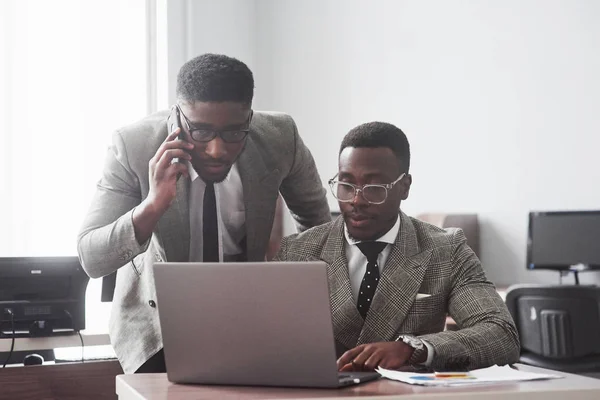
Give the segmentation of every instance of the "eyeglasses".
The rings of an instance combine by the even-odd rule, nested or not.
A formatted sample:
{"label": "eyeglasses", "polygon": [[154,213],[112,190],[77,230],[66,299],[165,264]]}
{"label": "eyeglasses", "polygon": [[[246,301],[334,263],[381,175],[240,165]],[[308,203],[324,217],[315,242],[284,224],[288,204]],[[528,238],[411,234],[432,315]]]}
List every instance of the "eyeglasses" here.
{"label": "eyeglasses", "polygon": [[200,128],[196,128],[186,116],[178,105],[176,105],[181,115],[183,116],[187,126],[188,131],[193,140],[200,142],[210,142],[218,135],[225,143],[237,143],[243,141],[249,132],[249,127],[253,114],[252,110],[245,124],[247,128],[224,131],[218,131]]}
{"label": "eyeglasses", "polygon": [[371,204],[381,204],[386,201],[388,194],[388,190],[391,190],[395,184],[402,180],[406,174],[402,173],[398,179],[391,183],[387,184],[367,184],[359,187],[353,184],[336,180],[337,175],[328,181],[333,195],[338,201],[345,202],[352,202],[358,193],[361,192],[366,201]]}

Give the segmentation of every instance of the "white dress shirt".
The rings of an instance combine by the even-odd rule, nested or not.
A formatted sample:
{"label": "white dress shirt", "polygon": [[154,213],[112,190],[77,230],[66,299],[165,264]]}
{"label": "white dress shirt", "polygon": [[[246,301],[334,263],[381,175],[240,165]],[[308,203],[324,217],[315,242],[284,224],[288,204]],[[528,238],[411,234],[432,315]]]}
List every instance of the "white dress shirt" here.
{"label": "white dress shirt", "polygon": [[[226,261],[245,251],[240,244],[246,233],[245,226],[245,210],[243,194],[243,187],[237,166],[235,163],[226,178],[221,182],[214,184],[217,210],[219,261]],[[189,261],[203,262],[203,201],[206,184],[199,176],[191,164],[187,162],[188,169],[191,181],[190,185],[189,200],[190,236]]]}
{"label": "white dress shirt", "polygon": [[[345,252],[348,262],[349,275],[351,284],[352,294],[355,303],[357,303],[361,283],[366,271],[367,263],[367,258],[356,245],[361,242],[350,237],[346,227],[345,226],[344,233],[346,238],[345,247]],[[388,243],[378,256],[377,264],[381,275],[386,262],[390,254],[391,248],[395,241],[400,228],[400,218],[397,218],[396,222],[393,227],[376,241]]]}
{"label": "white dress shirt", "polygon": [[[362,242],[351,238],[345,225],[344,232],[346,240],[345,245],[345,252],[348,262],[348,269],[354,303],[356,304],[358,300],[358,294],[360,290],[360,286],[366,270],[368,261],[366,257],[356,245]],[[387,232],[375,241],[388,243],[378,256],[377,263],[379,269],[380,275],[382,275],[384,267],[400,229],[400,218],[397,218],[393,227]],[[427,348],[427,358],[423,365],[428,366],[432,363],[434,352],[433,347],[427,341],[422,341]]]}

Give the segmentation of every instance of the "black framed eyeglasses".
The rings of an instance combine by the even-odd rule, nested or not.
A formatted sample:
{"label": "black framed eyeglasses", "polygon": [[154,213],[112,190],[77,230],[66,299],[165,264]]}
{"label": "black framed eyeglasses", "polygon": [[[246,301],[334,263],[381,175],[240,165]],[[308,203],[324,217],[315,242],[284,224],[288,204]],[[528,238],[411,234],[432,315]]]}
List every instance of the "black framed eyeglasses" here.
{"label": "black framed eyeglasses", "polygon": [[218,135],[225,143],[237,143],[243,141],[246,136],[248,135],[250,123],[254,112],[251,110],[250,114],[245,124],[246,128],[233,130],[219,131],[201,128],[196,128],[183,112],[178,104],[176,106],[183,117],[187,126],[188,132],[194,141],[201,142],[209,142],[214,139]]}
{"label": "black framed eyeglasses", "polygon": [[388,194],[388,190],[392,189],[396,183],[400,182],[407,173],[402,173],[394,182],[387,184],[368,184],[359,186],[349,183],[336,180],[337,175],[328,181],[333,195],[339,202],[352,202],[358,193],[360,191],[366,201],[371,204],[382,204],[387,200]]}

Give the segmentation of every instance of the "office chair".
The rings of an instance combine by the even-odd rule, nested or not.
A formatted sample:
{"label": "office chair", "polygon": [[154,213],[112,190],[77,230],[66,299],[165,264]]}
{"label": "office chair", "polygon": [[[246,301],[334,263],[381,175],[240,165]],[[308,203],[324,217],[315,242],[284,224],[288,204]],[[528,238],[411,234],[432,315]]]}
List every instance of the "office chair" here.
{"label": "office chair", "polygon": [[566,372],[597,375],[600,371],[600,287],[572,285],[513,285],[508,290],[506,297],[506,304],[517,326],[521,343],[520,363]]}
{"label": "office chair", "polygon": [[478,214],[461,214],[439,213],[424,213],[416,216],[416,218],[420,220],[442,228],[454,227],[462,229],[467,239],[467,243],[479,258],[480,254],[479,235],[479,229]]}

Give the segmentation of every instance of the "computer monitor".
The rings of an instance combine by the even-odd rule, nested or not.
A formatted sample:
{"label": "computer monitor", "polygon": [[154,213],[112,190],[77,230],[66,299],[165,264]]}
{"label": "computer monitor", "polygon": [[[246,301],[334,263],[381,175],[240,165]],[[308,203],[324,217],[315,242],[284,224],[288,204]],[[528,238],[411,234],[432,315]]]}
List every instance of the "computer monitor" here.
{"label": "computer monitor", "polygon": [[27,336],[47,336],[64,331],[77,331],[85,329],[85,293],[89,279],[76,256],[68,257],[0,257],[0,332],[11,331],[22,333]]}
{"label": "computer monitor", "polygon": [[529,212],[529,225],[527,253],[527,269],[549,269],[563,271],[576,271],[593,269],[600,270],[600,211],[593,211]]}

